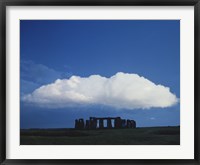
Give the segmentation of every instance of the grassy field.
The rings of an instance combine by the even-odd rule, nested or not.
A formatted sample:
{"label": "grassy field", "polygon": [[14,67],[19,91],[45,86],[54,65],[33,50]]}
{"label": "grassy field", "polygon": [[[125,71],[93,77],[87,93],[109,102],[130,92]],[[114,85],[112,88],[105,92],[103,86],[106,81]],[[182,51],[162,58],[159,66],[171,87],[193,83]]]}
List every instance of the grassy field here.
{"label": "grassy field", "polygon": [[86,130],[64,129],[22,129],[20,133],[20,144],[23,145],[180,145],[180,127],[144,127],[146,128],[126,129],[113,129],[91,130]]}

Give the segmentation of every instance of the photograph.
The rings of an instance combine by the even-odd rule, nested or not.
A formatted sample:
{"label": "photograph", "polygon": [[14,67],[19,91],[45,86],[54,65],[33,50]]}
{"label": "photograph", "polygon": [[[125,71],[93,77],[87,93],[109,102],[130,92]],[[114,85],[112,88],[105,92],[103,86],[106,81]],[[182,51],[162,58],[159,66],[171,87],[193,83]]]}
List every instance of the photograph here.
{"label": "photograph", "polygon": [[0,164],[74,164],[78,165],[85,164],[175,164],[195,165],[200,163],[199,131],[200,126],[199,99],[199,75],[200,69],[199,65],[200,15],[200,0],[175,0],[171,1],[167,0],[142,0],[116,0],[112,1],[92,0],[73,0],[40,0],[36,1],[18,0],[6,0],[0,3],[0,30],[2,35],[0,44],[2,49],[0,53],[1,71],[0,125]]}
{"label": "photograph", "polygon": [[180,95],[180,20],[88,20],[30,20],[22,19],[20,22],[20,88],[20,145],[180,145],[180,112],[181,114],[180,105],[181,100]]}

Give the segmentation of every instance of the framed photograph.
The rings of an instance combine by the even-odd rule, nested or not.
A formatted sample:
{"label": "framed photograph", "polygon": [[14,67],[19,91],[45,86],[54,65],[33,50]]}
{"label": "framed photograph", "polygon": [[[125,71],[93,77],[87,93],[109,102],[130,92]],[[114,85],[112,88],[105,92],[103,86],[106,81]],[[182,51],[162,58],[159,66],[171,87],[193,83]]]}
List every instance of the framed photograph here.
{"label": "framed photograph", "polygon": [[106,1],[99,0],[79,1],[62,0],[64,1],[43,0],[37,1],[9,0],[1,2],[1,81],[0,114],[1,124],[0,163],[5,164],[96,164],[122,164],[126,163],[133,164],[200,164],[199,141],[199,75],[199,18],[200,2],[191,0],[159,1],[120,0]]}

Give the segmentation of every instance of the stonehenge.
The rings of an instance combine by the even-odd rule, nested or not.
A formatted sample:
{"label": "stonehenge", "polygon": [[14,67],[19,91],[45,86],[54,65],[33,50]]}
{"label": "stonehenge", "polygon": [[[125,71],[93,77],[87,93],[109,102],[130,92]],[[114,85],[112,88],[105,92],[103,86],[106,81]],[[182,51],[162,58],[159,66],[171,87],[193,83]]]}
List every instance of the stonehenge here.
{"label": "stonehenge", "polygon": [[78,119],[80,120],[76,119],[75,122],[75,128],[80,129],[84,129],[85,125],[84,124],[84,119]]}
{"label": "stonehenge", "polygon": [[136,122],[133,120],[125,119],[121,119],[121,117],[90,117],[88,121],[87,119],[84,123],[84,119],[80,118],[75,120],[75,129],[110,129],[129,128],[136,128]]}

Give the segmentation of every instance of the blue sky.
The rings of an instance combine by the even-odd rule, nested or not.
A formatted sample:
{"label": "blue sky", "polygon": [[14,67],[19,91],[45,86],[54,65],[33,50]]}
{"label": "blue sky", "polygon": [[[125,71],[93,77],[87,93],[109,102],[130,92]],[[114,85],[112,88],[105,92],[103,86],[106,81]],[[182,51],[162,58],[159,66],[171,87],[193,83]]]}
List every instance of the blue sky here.
{"label": "blue sky", "polygon": [[[109,78],[119,72],[132,74],[133,73],[145,78],[157,85],[160,84],[165,87],[170,87],[170,92],[180,99],[180,21],[176,20],[161,21],[145,20],[140,21],[132,20],[114,20],[102,21],[88,20],[54,21],[20,20],[20,94],[21,98],[33,92],[40,87],[53,83],[58,79],[70,79],[71,76],[88,77],[92,75],[99,75],[103,77]],[[75,118],[89,118],[89,116],[120,116],[127,119],[135,119],[139,126],[161,126],[180,125],[180,103],[166,107],[151,107],[147,109],[139,108],[130,109],[125,107],[118,108],[110,106],[103,106],[95,104],[91,106],[70,106],[58,107],[38,106],[37,102],[31,103],[21,99],[20,104],[20,124],[21,128],[58,128],[73,127]]]}

